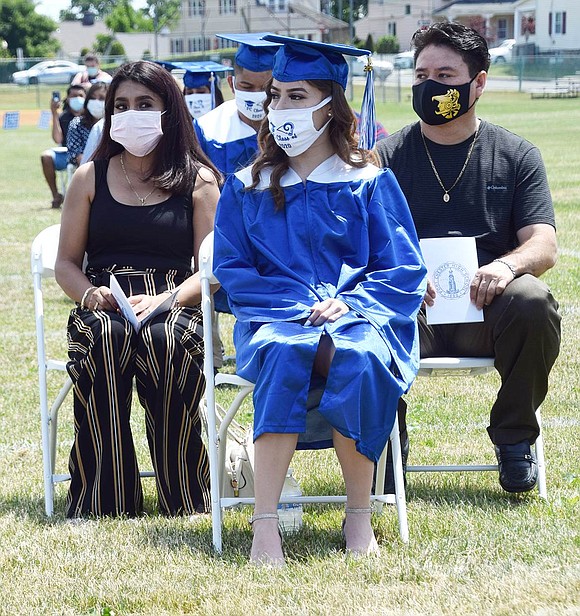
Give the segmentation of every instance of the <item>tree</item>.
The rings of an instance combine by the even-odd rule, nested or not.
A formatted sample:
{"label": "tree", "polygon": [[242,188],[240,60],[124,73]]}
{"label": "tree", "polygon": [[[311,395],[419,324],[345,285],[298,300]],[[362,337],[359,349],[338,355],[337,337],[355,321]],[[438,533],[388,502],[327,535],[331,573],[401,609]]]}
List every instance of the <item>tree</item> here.
{"label": "tree", "polygon": [[374,51],[374,44],[372,35],[369,33],[365,42],[364,47],[366,49],[372,52]]}
{"label": "tree", "polygon": [[50,37],[58,25],[53,20],[34,11],[35,3],[31,0],[1,0],[0,5],[0,39],[6,40],[6,50],[11,57],[16,56],[16,49],[21,47],[25,57],[46,56],[53,56],[59,48],[59,42]]}
{"label": "tree", "polygon": [[153,20],[142,11],[136,11],[128,0],[123,0],[115,6],[112,12],[107,15],[105,19],[105,23],[110,30],[114,32],[142,32],[153,31]]}
{"label": "tree", "polygon": [[102,55],[103,56],[125,56],[126,54],[125,50],[122,44],[118,41],[113,36],[101,34],[96,34],[96,41],[93,47],[93,51]]}
{"label": "tree", "polygon": [[376,53],[381,54],[386,54],[397,53],[399,50],[399,43],[397,37],[393,36],[382,36],[377,42],[375,49]]}
{"label": "tree", "polygon": [[147,8],[142,11],[149,16],[153,21],[153,31],[158,32],[164,27],[169,26],[177,20],[180,15],[181,5],[181,0],[147,0]]}
{"label": "tree", "polygon": [[[350,23],[350,4],[349,0],[329,0],[327,6],[330,15],[342,20],[347,23]],[[368,0],[353,0],[353,22],[366,16],[368,11]]]}
{"label": "tree", "polygon": [[76,20],[86,12],[91,11],[99,18],[104,18],[107,14],[111,13],[117,4],[116,0],[70,0],[70,7],[60,12],[60,19],[64,21],[72,21]]}

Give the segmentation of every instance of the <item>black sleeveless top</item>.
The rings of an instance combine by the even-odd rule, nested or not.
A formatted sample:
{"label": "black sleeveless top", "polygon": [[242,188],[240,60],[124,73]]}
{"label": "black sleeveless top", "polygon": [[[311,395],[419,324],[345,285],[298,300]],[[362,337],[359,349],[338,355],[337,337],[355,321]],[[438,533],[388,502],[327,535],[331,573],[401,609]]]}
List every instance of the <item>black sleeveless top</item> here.
{"label": "black sleeveless top", "polygon": [[108,160],[95,160],[94,164],[95,168],[95,196],[91,206],[87,247],[87,270],[98,271],[115,267],[128,267],[138,270],[154,269],[159,272],[177,271],[186,276],[191,270],[191,260],[193,256],[193,205],[191,195],[169,197],[165,202],[147,206],[131,206],[120,203],[112,197],[107,182]]}

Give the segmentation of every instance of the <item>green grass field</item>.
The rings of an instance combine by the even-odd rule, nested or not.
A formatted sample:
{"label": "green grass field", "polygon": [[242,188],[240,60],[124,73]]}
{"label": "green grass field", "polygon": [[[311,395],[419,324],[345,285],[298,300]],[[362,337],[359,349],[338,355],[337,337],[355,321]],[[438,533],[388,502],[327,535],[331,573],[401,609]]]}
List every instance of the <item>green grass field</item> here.
{"label": "green grass field", "polygon": [[[306,506],[302,531],[284,539],[289,566],[283,571],[258,570],[246,563],[252,538],[245,509],[226,513],[223,556],[213,554],[209,517],[170,519],[157,516],[152,480],[144,480],[147,515],[137,520],[111,519],[70,523],[63,516],[66,485],[58,488],[53,518],[44,515],[34,321],[29,260],[31,240],[43,227],[59,222],[59,212],[50,209],[50,194],[41,175],[39,152],[51,145],[49,132],[32,127],[0,132],[0,520],[0,614],[148,614],[258,615],[304,614],[580,615],[580,438],[580,107],[575,100],[531,100],[528,94],[488,92],[478,106],[480,115],[530,139],[539,146],[545,159],[556,208],[560,254],[558,266],[544,277],[560,302],[563,319],[562,350],[551,377],[551,388],[543,409],[549,499],[543,502],[536,493],[512,497],[501,491],[495,473],[414,474],[409,477],[408,508],[411,541],[407,546],[399,541],[395,509],[389,507],[373,520],[382,551],[381,557],[355,563],[345,559],[339,530],[342,513],[338,507]],[[495,460],[485,429],[498,378],[493,375],[472,379],[419,379],[409,395],[412,464],[450,461]],[[342,493],[340,474],[332,452],[298,453],[292,465],[305,493]],[[66,356],[65,324],[71,304],[54,284],[47,291],[47,337],[51,355]],[[402,103],[379,103],[377,115],[391,133],[414,119],[406,92]],[[0,114],[6,110],[38,108],[35,89],[0,87]],[[71,400],[61,412],[57,466],[64,473],[72,437]],[[137,405],[132,415],[142,468],[148,467],[142,412]],[[44,89],[41,99],[48,101],[50,89]],[[242,421],[250,421],[247,406]],[[54,394],[58,379],[50,382]]]}

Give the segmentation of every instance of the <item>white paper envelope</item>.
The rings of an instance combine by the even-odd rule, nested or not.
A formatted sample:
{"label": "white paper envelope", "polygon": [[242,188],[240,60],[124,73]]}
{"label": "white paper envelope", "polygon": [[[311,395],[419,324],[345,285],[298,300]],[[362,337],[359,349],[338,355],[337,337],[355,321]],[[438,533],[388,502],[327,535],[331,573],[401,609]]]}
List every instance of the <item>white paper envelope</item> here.
{"label": "white paper envelope", "polygon": [[470,237],[421,238],[420,245],[427,266],[428,276],[436,291],[435,305],[431,307],[426,307],[427,322],[432,325],[437,324],[463,323],[470,322],[483,322],[484,318],[483,310],[478,310],[470,300],[469,291],[470,284],[478,268],[478,264],[475,238]]}

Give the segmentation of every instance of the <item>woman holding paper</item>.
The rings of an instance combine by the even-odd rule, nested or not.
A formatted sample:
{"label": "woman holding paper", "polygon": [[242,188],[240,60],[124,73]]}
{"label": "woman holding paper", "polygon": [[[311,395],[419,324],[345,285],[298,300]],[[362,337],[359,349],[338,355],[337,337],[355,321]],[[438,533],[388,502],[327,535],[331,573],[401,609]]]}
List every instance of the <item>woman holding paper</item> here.
{"label": "woman holding paper", "polygon": [[[359,557],[379,550],[371,525],[370,498],[374,464],[382,453],[391,431],[399,398],[409,387],[419,367],[416,318],[425,290],[425,271],[409,209],[392,173],[373,166],[368,141],[357,145],[354,136],[356,121],[345,97],[349,66],[343,56],[370,53],[350,47],[269,35],[264,40],[282,43],[274,58],[273,77],[266,90],[267,123],[263,123],[259,135],[261,153],[253,166],[231,175],[223,190],[216,220],[214,269],[227,294],[237,322],[234,334],[238,373],[254,383],[255,498],[251,560],[259,564],[282,565],[285,561],[278,531],[277,507],[286,473],[300,434],[305,432],[309,396],[319,382],[323,391],[317,410],[333,428],[332,439],[343,473],[347,497],[343,531],[347,552]],[[364,97],[363,112],[372,116],[372,101]],[[363,122],[374,132],[373,122]]]}
{"label": "woman holding paper", "polygon": [[[82,165],[75,174],[65,198],[56,268],[57,282],[76,303],[68,322],[69,358],[67,368],[74,385],[75,437],[69,464],[72,478],[67,501],[67,516],[98,515],[137,515],[142,511],[143,498],[130,424],[131,401],[134,378],[140,402],[145,409],[147,434],[156,480],[160,511],[168,515],[202,513],[209,509],[209,471],[206,452],[200,437],[200,422],[197,409],[203,389],[203,352],[199,278],[190,265],[204,237],[212,230],[219,189],[219,174],[199,148],[182,94],[172,76],[158,64],[140,61],[122,66],[114,76],[106,99],[104,132],[93,161]],[[118,303],[110,287],[116,281],[142,325],[138,332],[120,312]]]}

